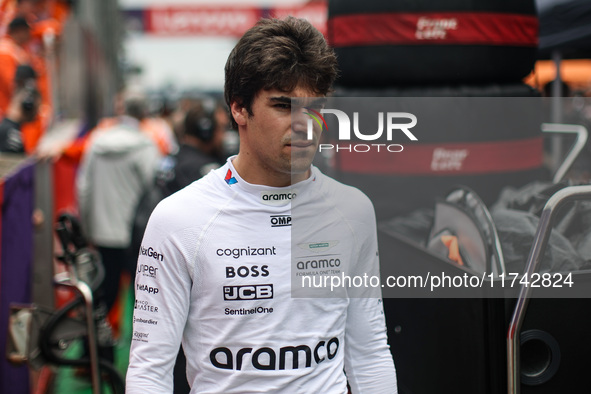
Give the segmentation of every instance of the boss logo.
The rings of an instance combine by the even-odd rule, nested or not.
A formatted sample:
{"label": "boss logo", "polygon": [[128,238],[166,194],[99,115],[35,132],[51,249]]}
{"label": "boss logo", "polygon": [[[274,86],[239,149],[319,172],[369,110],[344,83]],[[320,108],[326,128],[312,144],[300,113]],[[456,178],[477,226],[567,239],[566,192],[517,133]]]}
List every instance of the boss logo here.
{"label": "boss logo", "polygon": [[223,288],[224,300],[229,301],[254,300],[267,299],[273,299],[273,284],[265,284],[263,285],[254,285],[232,286],[224,286]]}
{"label": "boss logo", "polygon": [[260,269],[258,265],[254,265],[250,267],[246,266],[242,266],[235,268],[230,266],[226,267],[226,278],[234,278],[237,276],[242,278],[251,277],[256,277],[260,276],[265,277],[269,276],[268,265],[264,265],[260,267]]}

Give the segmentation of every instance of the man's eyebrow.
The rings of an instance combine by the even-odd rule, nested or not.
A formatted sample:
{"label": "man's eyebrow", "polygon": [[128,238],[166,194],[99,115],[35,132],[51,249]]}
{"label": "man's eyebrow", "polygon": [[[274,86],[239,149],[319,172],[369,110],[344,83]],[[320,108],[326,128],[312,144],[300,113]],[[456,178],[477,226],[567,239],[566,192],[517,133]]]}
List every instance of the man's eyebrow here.
{"label": "man's eyebrow", "polygon": [[292,102],[291,98],[286,96],[278,96],[276,97],[270,97],[269,100],[270,102],[287,104],[291,104]]}
{"label": "man's eyebrow", "polygon": [[283,96],[278,96],[276,97],[269,97],[269,101],[273,102],[278,103],[288,104],[298,106],[304,106],[313,107],[325,104],[327,101],[327,97],[320,97],[308,102],[308,99],[304,99],[300,98]]}

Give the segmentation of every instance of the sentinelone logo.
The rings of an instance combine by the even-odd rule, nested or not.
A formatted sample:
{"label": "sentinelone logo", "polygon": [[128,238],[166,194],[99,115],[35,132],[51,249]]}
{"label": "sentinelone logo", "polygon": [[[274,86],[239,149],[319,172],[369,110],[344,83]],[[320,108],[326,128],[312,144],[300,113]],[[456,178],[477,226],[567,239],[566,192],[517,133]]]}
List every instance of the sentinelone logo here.
{"label": "sentinelone logo", "polygon": [[[382,137],[384,130],[384,123],[386,123],[386,137],[387,141],[391,141],[395,131],[401,131],[410,140],[415,142],[419,139],[409,130],[417,124],[417,119],[415,115],[405,112],[378,112],[378,130],[372,134],[365,134],[360,131],[359,126],[359,112],[353,112],[353,133],[359,140],[366,141],[375,141]],[[335,109],[322,109],[318,111],[308,107],[304,107],[308,112],[304,113],[311,117],[307,123],[307,139],[312,141],[313,137],[314,121],[322,128],[323,124],[328,131],[327,123],[322,114],[332,114],[337,117],[338,125],[338,136],[339,141],[351,141],[351,122],[349,117],[345,112]],[[403,146],[399,144],[384,144],[373,143],[369,144],[351,144],[347,145],[319,144],[319,152],[328,150],[356,152],[364,153],[372,151],[375,152],[385,151],[394,153],[403,151]],[[401,119],[408,119],[407,123],[395,123]]]}

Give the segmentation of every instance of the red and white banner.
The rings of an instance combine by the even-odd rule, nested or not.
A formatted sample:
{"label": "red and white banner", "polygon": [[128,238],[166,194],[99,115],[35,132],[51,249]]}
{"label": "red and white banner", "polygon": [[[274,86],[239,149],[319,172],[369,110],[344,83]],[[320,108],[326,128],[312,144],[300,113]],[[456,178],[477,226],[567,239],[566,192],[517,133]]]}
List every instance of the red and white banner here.
{"label": "red and white banner", "polygon": [[144,17],[144,32],[159,35],[197,35],[220,36],[240,36],[260,19],[262,15],[261,9],[257,8],[215,7],[168,7],[164,8],[153,8],[145,10]]}
{"label": "red and white banner", "polygon": [[537,46],[538,40],[538,21],[536,16],[526,15],[479,12],[422,12],[420,13],[393,13],[338,15],[327,22],[331,31],[330,37],[332,46],[339,47],[365,45],[432,45],[436,44],[453,45],[494,45]]}
{"label": "red and white banner", "polygon": [[485,174],[520,171],[540,168],[542,164],[543,141],[541,137],[507,141],[424,144],[405,144],[403,150],[397,153],[388,152],[386,148],[382,148],[380,152],[363,153],[366,145],[358,148],[349,148],[348,144],[339,143],[339,169],[344,172],[373,175],[454,175]]}
{"label": "red and white banner", "polygon": [[155,7],[143,9],[128,9],[123,11],[127,27],[130,30],[147,34],[166,36],[218,36],[241,37],[246,30],[255,25],[260,18],[267,17],[283,18],[289,15],[308,20],[324,34],[326,33],[327,19],[327,3],[319,2],[298,6],[269,8],[230,6],[181,6]]}

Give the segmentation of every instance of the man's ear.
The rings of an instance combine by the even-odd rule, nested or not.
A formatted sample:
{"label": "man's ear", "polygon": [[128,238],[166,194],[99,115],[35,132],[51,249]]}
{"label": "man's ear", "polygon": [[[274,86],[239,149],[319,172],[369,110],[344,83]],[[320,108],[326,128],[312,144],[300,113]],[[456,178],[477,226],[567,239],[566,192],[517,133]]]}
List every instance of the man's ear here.
{"label": "man's ear", "polygon": [[244,107],[240,105],[235,101],[231,103],[231,114],[236,122],[239,126],[243,126],[247,124],[246,123],[248,116],[248,112],[245,107]]}

